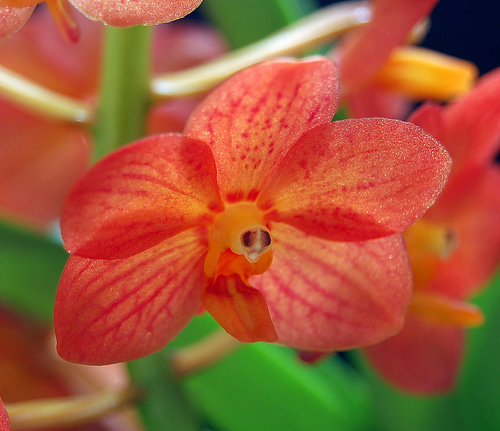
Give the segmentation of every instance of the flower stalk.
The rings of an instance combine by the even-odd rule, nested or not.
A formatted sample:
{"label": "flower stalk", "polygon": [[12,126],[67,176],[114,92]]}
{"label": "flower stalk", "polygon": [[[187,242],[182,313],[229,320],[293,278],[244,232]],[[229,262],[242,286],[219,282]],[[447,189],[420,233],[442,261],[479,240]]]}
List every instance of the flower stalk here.
{"label": "flower stalk", "polygon": [[91,124],[94,118],[94,111],[93,107],[84,102],[61,94],[50,90],[4,67],[0,66],[0,95],[20,105],[45,116],[53,119],[77,123]]}
{"label": "flower stalk", "polygon": [[39,400],[15,403],[6,405],[12,428],[18,430],[23,430],[38,429],[56,426],[73,426],[91,422],[100,418],[111,412],[115,411],[138,399],[139,393],[135,388],[129,387],[128,388],[117,390],[108,390],[89,395],[55,399]]}
{"label": "flower stalk", "polygon": [[106,27],[106,36],[102,70],[102,77],[98,117],[99,121],[94,129],[96,142],[94,156],[95,161],[114,149],[126,143],[143,136],[144,119],[150,100],[149,88],[152,27],[138,26],[129,28],[122,28]]}
{"label": "flower stalk", "polygon": [[346,2],[323,8],[317,12],[308,16],[262,40],[242,48],[235,50],[215,61],[193,68],[184,71],[162,75],[154,78],[151,84],[151,91],[156,99],[161,99],[200,94],[208,91],[237,71],[264,60],[279,56],[300,54],[311,48],[315,48],[324,43],[330,42],[344,33],[368,22],[371,14],[370,8],[363,2]]}

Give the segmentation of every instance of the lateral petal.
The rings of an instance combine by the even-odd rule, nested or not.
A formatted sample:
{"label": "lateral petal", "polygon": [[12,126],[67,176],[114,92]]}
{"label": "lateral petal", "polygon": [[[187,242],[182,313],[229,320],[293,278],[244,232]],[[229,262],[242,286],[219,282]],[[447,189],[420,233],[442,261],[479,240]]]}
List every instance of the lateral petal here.
{"label": "lateral petal", "polygon": [[432,205],[444,186],[451,166],[450,157],[442,145],[415,125],[397,120],[372,118],[358,120],[354,119],[339,121],[320,126],[303,136],[288,153],[276,170],[276,174],[269,182],[258,198],[257,205],[267,212],[267,220],[284,222],[316,236],[339,241],[360,241],[389,235],[400,232],[413,223]]}
{"label": "lateral petal", "polygon": [[207,247],[205,240],[206,231],[200,227],[183,232],[160,244],[130,258],[111,260],[95,260],[71,256],[62,275],[56,296],[54,319],[58,351],[61,357],[71,362],[99,365],[132,360],[152,353],[162,348],[181,331],[201,306],[201,293],[204,281],[203,262]]}
{"label": "lateral petal", "polygon": [[79,256],[97,259],[113,259],[127,257],[140,252],[182,231],[197,225],[207,225],[213,217],[212,211],[223,210],[216,184],[216,173],[212,155],[209,148],[201,142],[171,134],[149,137],[129,145],[109,155],[94,166],[77,182],[67,198],[61,221],[62,236],[67,250]]}
{"label": "lateral petal", "polygon": [[464,334],[463,328],[434,324],[413,316],[409,313],[403,328],[400,333],[376,345],[368,347],[364,350],[369,360],[383,377],[403,390],[420,393],[442,392],[451,389],[455,381],[462,353]]}
{"label": "lateral petal", "polygon": [[335,68],[332,62],[322,57],[313,57],[306,60],[279,60],[263,63],[249,68],[235,75],[215,90],[200,104],[191,117],[184,131],[185,135],[207,142],[214,153],[218,174],[218,181],[223,199],[229,202],[234,202],[246,199],[253,200],[285,153],[302,134],[321,124],[329,122],[335,113],[338,94],[338,85]]}
{"label": "lateral petal", "polygon": [[89,18],[95,21],[101,21],[109,25],[117,27],[128,27],[136,25],[155,25],[173,21],[181,18],[190,13],[199,6],[202,0],[141,0],[130,2],[126,2],[119,0],[71,0],[71,3],[81,12]]}
{"label": "lateral petal", "polygon": [[266,273],[251,278],[252,284],[264,294],[278,337],[277,343],[304,350],[315,350],[326,351],[351,349],[379,342],[400,330],[411,298],[412,279],[407,253],[402,239],[399,235],[363,242],[333,242],[310,236],[293,227],[273,222],[272,228],[274,261]]}

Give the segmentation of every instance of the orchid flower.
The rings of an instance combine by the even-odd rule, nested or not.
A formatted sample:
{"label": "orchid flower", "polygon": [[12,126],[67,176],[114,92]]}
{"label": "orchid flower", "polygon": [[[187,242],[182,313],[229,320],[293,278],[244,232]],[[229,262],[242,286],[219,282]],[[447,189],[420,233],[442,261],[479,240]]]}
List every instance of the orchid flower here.
{"label": "orchid flower", "polygon": [[11,429],[8,415],[4,405],[1,398],[0,399],[0,431],[11,431]]}
{"label": "orchid flower", "polygon": [[490,280],[500,260],[500,167],[493,162],[499,149],[500,137],[500,68],[481,78],[472,91],[455,102],[443,107],[430,103],[422,106],[411,116],[411,121],[442,141],[449,151],[454,161],[448,184],[440,198],[425,216],[404,233],[408,246],[415,279],[415,293],[402,332],[380,344],[366,349],[367,356],[384,377],[399,387],[409,391],[425,393],[448,390],[453,386],[461,360],[466,327],[480,325],[483,319],[481,312],[467,300]]}
{"label": "orchid flower", "polygon": [[391,0],[373,0],[373,19],[352,35],[347,36],[339,49],[335,49],[333,53],[338,59],[343,89],[343,100],[349,108],[350,115],[356,118],[367,116],[382,116],[392,118],[406,118],[412,101],[435,100],[444,101],[469,91],[477,75],[477,68],[471,63],[429,50],[408,45],[412,31],[430,12],[438,0],[411,1]]}
{"label": "orchid flower", "polygon": [[399,331],[411,297],[411,273],[404,244],[398,233],[414,223],[435,200],[445,183],[450,166],[449,155],[438,142],[411,123],[378,118],[330,122],[336,110],[339,89],[335,66],[327,58],[315,57],[300,61],[283,59],[252,66],[235,75],[207,96],[191,115],[183,134],[157,135],[139,140],[107,156],[88,171],[76,184],[67,198],[61,221],[63,241],[71,255],[62,276],[56,297],[54,317],[58,352],[66,360],[96,365],[134,359],[161,349],[177,335],[196,313],[205,308],[229,334],[243,342],[268,341],[305,349],[333,350],[373,344]]}
{"label": "orchid flower", "polygon": [[[0,206],[2,215],[19,219],[38,228],[45,228],[60,216],[63,199],[76,179],[84,173],[87,168],[93,143],[86,123],[92,120],[88,115],[82,123],[65,121],[47,116],[19,106],[5,98],[0,98],[0,135],[2,142],[0,149]],[[81,18],[79,22],[82,37],[78,45],[69,45],[59,38],[55,29],[47,24],[50,17],[46,8],[41,8],[22,31],[0,46],[0,65],[46,88],[93,107],[97,104],[98,81],[103,25]],[[181,69],[207,60],[223,53],[226,47],[221,38],[208,28],[191,24],[173,24],[155,29],[153,70],[159,73]],[[150,130],[158,130],[157,118],[162,118],[162,131],[181,131],[188,116],[199,100],[182,98],[174,101],[155,104],[150,111]],[[174,108],[182,105],[183,111]]]}
{"label": "orchid flower", "polygon": [[159,0],[141,0],[125,3],[118,0],[0,0],[0,42],[22,27],[29,18],[37,4],[45,2],[50,10],[54,20],[64,37],[71,42],[75,42],[79,39],[80,33],[77,16],[73,10],[73,6],[91,20],[100,21],[106,24],[118,27],[129,27],[137,25],[155,25],[173,21],[183,17],[190,13],[200,5],[202,0],[180,0],[167,2]]}

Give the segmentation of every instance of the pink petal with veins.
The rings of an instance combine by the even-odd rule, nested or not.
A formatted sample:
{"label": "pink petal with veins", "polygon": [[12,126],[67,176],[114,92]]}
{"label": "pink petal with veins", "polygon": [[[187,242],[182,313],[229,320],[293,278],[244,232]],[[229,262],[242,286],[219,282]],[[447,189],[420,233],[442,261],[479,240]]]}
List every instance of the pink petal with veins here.
{"label": "pink petal with veins", "polygon": [[400,331],[411,297],[411,271],[404,243],[399,235],[371,241],[346,243],[322,240],[305,234],[297,229],[283,224],[272,223],[271,228],[274,241],[273,249],[274,259],[270,269],[262,275],[251,277],[251,284],[264,293],[278,337],[278,343],[305,350],[319,350],[326,351],[350,349],[378,342]]}
{"label": "pink petal with veins", "polygon": [[334,64],[323,58],[312,58],[303,61],[284,60],[265,63],[249,68],[231,78],[211,93],[196,109],[186,127],[185,135],[207,142],[214,153],[218,175],[218,182],[223,199],[229,202],[234,202],[245,199],[253,200],[275,169],[277,164],[286,152],[302,134],[321,124],[329,122],[335,113],[338,93],[338,85]]}
{"label": "pink petal with veins", "polygon": [[183,232],[160,244],[130,258],[113,260],[94,260],[73,256],[69,259],[57,291],[54,320],[58,352],[62,358],[72,362],[100,365],[131,360],[150,354],[162,348],[181,331],[201,306],[201,291],[204,279],[203,262],[207,247],[205,229],[195,228]]}
{"label": "pink petal with veins", "polygon": [[438,142],[413,124],[394,119],[369,119],[337,121],[317,127],[302,137],[283,159],[276,169],[277,174],[272,178],[257,200],[257,205],[268,212],[265,219],[290,224],[312,235],[338,241],[357,241],[375,238],[400,232],[416,221],[433,203],[444,186],[451,164],[448,153]]}
{"label": "pink petal with veins", "polygon": [[62,236],[67,250],[79,256],[97,259],[113,259],[127,257],[140,252],[182,231],[198,225],[208,225],[212,220],[214,211],[223,210],[216,186],[216,171],[210,150],[204,143],[176,135],[158,135],[138,141],[110,154],[87,172],[74,186],[67,198],[61,221]]}

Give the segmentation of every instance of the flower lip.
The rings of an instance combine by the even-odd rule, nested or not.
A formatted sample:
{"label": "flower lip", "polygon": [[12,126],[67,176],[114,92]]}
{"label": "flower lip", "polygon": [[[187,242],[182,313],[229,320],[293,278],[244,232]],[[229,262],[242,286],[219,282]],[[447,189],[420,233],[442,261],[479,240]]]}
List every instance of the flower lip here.
{"label": "flower lip", "polygon": [[256,263],[264,253],[268,252],[272,247],[272,236],[268,228],[265,226],[262,214],[255,204],[251,202],[241,202],[234,204],[228,205],[223,213],[218,215],[211,228],[209,243],[209,251],[205,263],[205,272],[208,277],[213,276],[216,265],[222,253],[229,249],[236,255],[243,255],[251,263]]}

